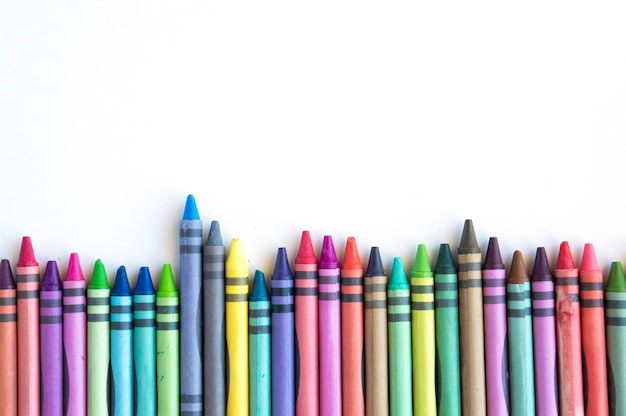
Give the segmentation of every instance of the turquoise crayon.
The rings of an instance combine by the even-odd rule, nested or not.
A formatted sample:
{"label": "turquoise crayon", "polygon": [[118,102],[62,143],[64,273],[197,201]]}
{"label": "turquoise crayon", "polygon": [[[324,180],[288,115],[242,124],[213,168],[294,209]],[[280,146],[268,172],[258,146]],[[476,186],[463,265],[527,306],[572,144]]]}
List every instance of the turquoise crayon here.
{"label": "turquoise crayon", "polygon": [[264,275],[261,271],[256,270],[252,288],[249,298],[249,343],[250,387],[250,416],[268,416],[272,414],[271,375],[271,332],[270,299]]}
{"label": "turquoise crayon", "polygon": [[112,376],[111,399],[111,411],[114,416],[132,416],[134,411],[133,364],[133,299],[126,271],[124,266],[120,266],[117,271],[115,280],[110,299],[111,339],[111,368]]}
{"label": "turquoise crayon", "polygon": [[150,273],[148,267],[141,267],[139,273],[133,295],[133,344],[135,379],[136,383],[135,400],[136,416],[151,415],[156,415],[156,339],[155,292]]}

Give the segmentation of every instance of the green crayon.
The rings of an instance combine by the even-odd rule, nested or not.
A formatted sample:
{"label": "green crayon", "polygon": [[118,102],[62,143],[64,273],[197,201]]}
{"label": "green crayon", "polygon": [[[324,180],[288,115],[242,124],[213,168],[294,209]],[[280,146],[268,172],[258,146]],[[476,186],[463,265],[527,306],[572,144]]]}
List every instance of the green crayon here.
{"label": "green crayon", "polygon": [[626,413],[626,394],[623,394],[626,389],[626,356],[624,352],[626,348],[626,279],[621,262],[615,261],[611,265],[609,277],[605,290],[605,319],[606,333],[609,411],[609,415],[621,415]]}
{"label": "green crayon", "polygon": [[98,259],[95,263],[91,281],[87,288],[87,410],[89,415],[98,416],[105,416],[109,415],[108,402],[109,389],[108,378],[110,362],[110,288],[103,263]]}

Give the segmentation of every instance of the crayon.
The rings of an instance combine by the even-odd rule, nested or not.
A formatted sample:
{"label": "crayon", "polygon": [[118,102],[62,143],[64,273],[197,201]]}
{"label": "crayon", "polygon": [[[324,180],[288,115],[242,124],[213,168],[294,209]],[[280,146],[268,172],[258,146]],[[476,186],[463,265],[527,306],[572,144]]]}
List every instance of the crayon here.
{"label": "crayon", "polygon": [[544,247],[537,247],[534,265],[531,279],[532,313],[533,340],[535,368],[541,370],[535,372],[536,400],[536,408],[537,416],[550,416],[558,414],[558,378],[557,371],[555,307],[554,294],[554,284],[545,249]]}
{"label": "crayon", "polygon": [[63,345],[64,367],[64,392],[64,415],[85,415],[87,410],[86,375],[86,355],[87,351],[86,342],[86,284],[77,254],[71,252],[65,280],[63,282]]}
{"label": "crayon", "polygon": [[411,306],[412,345],[413,381],[413,407],[415,416],[422,416],[435,415],[437,411],[435,385],[435,323],[434,300],[434,276],[429,261],[427,250],[425,244],[419,244],[417,249],[413,267],[410,273]]}
{"label": "crayon", "polygon": [[40,349],[39,306],[40,268],[35,258],[30,237],[23,237],[16,269],[17,325],[17,346],[18,412],[20,416],[40,416]]}
{"label": "crayon", "polygon": [[481,249],[477,243],[472,220],[467,219],[464,224],[461,240],[457,251],[458,263],[459,314],[460,354],[462,389],[462,408],[463,414],[474,415],[486,415],[486,391],[484,345],[484,324],[483,317]]}
{"label": "crayon", "polygon": [[295,328],[294,317],[294,282],[285,248],[281,246],[278,250],[274,270],[270,280],[271,290],[271,375],[271,409],[273,414],[289,416],[295,414],[295,404],[294,335]]}
{"label": "crayon", "polygon": [[582,357],[578,271],[573,260],[568,242],[564,241],[560,244],[556,267],[554,271],[556,320],[556,335],[559,396],[559,408],[561,413],[573,416],[584,415],[582,363]]}
{"label": "crayon", "polygon": [[41,377],[41,409],[43,415],[63,415],[63,303],[62,283],[56,261],[48,261],[40,287],[40,337]]}
{"label": "crayon", "polygon": [[4,411],[7,416],[17,416],[18,412],[17,397],[17,310],[16,287],[9,260],[3,258],[0,263],[0,358],[0,390],[3,395],[3,405]]}
{"label": "crayon", "polygon": [[256,270],[249,299],[249,346],[250,378],[250,416],[268,416],[272,414],[273,399],[272,395],[273,387],[273,357],[272,340],[273,332],[271,327],[273,323],[270,313],[270,299],[265,280],[265,275],[261,271]]}
{"label": "crayon", "polygon": [[533,342],[532,337],[531,294],[530,283],[521,251],[515,250],[509,274],[506,281],[508,347],[509,358],[510,410],[511,416],[525,415],[535,415]]}
{"label": "crayon", "polygon": [[319,416],[318,324],[318,296],[317,261],[309,231],[303,231],[297,254],[294,262],[295,282],[295,373],[296,416]]}
{"label": "crayon", "polygon": [[155,292],[151,276],[148,267],[141,267],[138,276],[133,294],[133,346],[135,381],[135,395],[134,400],[136,416],[149,415],[156,415],[156,339]]}
{"label": "crayon", "polygon": [[180,335],[181,357],[180,369],[181,407],[181,415],[197,415],[203,411],[202,346],[202,246],[202,224],[193,195],[188,195],[183,215],[179,225],[180,293]]}
{"label": "crayon", "polygon": [[109,386],[110,351],[110,288],[104,266],[101,260],[97,259],[95,263],[91,281],[87,287],[87,411],[90,416],[107,416],[109,412],[108,406]]}
{"label": "crayon", "polygon": [[392,269],[387,288],[389,369],[389,388],[390,416],[409,416],[413,414],[412,391],[412,367],[411,344],[411,321],[410,288],[400,257],[394,257]]}
{"label": "crayon", "polygon": [[249,377],[248,362],[249,356],[248,323],[248,264],[239,238],[233,237],[225,264],[225,294],[226,316],[227,368],[227,416],[236,416],[246,414],[249,410]]}
{"label": "crayon", "polygon": [[435,298],[435,317],[437,396],[438,416],[461,416],[461,395],[459,337],[457,274],[449,244],[443,242],[440,246],[434,270]]}
{"label": "crayon", "polygon": [[366,416],[387,416],[389,412],[388,381],[388,358],[387,301],[386,291],[387,279],[378,247],[371,247],[368,263],[364,277],[364,289],[365,295],[364,312],[365,372],[366,401],[365,408]]}
{"label": "crayon", "polygon": [[608,397],[609,401],[609,415],[613,416],[625,414],[626,410],[626,376],[626,356],[624,352],[626,348],[626,279],[621,262],[615,261],[611,263],[609,277],[605,290],[606,334],[607,358]]}
{"label": "crayon", "polygon": [[110,304],[111,348],[111,413],[115,416],[129,416],[134,414],[133,351],[133,299],[125,267],[121,265],[117,270],[114,285],[111,291]]}
{"label": "crayon", "polygon": [[180,357],[179,336],[179,296],[170,264],[164,264],[159,285],[156,294],[156,363],[157,415],[162,416],[176,416],[180,414],[180,385],[179,362]]}
{"label": "crayon", "polygon": [[593,244],[587,243],[584,247],[579,274],[581,335],[583,366],[583,379],[585,411],[585,416],[599,416],[608,414],[608,394],[606,360],[605,322],[604,317],[604,289],[603,276],[595,254]]}
{"label": "crayon", "polygon": [[322,249],[318,265],[319,293],[318,297],[319,319],[319,367],[320,389],[320,416],[342,415],[341,361],[340,272],[340,266],[337,260],[333,242],[331,236],[325,235],[323,241]]}
{"label": "crayon", "polygon": [[365,385],[363,369],[364,358],[363,283],[363,267],[354,237],[348,237],[345,248],[343,265],[342,263],[340,270],[341,332],[341,368],[342,404],[344,416],[365,416],[364,383]]}
{"label": "crayon", "polygon": [[219,222],[212,220],[203,251],[203,284],[202,288],[203,294],[203,370],[204,399],[210,406],[205,407],[205,415],[224,415],[226,411],[226,397],[225,386],[226,380],[225,327],[224,272],[225,252]]}
{"label": "crayon", "polygon": [[485,345],[485,367],[487,407],[488,415],[493,416],[508,415],[509,397],[508,362],[507,343],[507,324],[506,271],[501,255],[497,238],[492,236],[489,241],[482,270],[483,288],[483,301]]}

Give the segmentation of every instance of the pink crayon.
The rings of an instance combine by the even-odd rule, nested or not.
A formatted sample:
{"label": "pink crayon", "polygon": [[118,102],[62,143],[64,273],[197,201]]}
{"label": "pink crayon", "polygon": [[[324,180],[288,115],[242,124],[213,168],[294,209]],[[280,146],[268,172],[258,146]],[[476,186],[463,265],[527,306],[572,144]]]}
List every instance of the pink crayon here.
{"label": "pink crayon", "polygon": [[64,414],[75,416],[86,415],[87,406],[86,401],[86,299],[86,285],[77,254],[71,253],[66,276],[63,286],[63,352],[66,365],[64,369],[64,384],[68,390],[64,395]]}

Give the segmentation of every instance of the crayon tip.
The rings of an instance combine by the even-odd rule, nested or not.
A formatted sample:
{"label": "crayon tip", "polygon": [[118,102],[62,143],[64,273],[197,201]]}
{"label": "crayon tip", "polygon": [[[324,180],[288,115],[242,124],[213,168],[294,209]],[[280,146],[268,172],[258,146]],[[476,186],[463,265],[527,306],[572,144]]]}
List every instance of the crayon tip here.
{"label": "crayon tip", "polygon": [[415,258],[413,266],[411,273],[411,277],[425,277],[431,274],[432,272],[428,255],[427,249],[425,244],[418,244]]}
{"label": "crayon tip", "polygon": [[463,254],[479,252],[480,248],[477,242],[472,220],[467,218],[464,223],[461,239],[458,249],[459,253]]}
{"label": "crayon tip", "polygon": [[80,281],[84,280],[83,272],[82,271],[77,253],[71,253],[70,258],[68,263],[68,267],[65,281]]}
{"label": "crayon tip", "polygon": [[232,238],[230,247],[225,263],[225,272],[226,276],[231,276],[235,277],[248,276],[248,266],[247,259],[243,250],[242,244],[239,238]]}
{"label": "crayon tip", "polygon": [[621,262],[617,261],[613,261],[611,265],[609,276],[606,288],[606,291],[613,292],[626,292],[626,277],[623,270]]}
{"label": "crayon tip", "polygon": [[552,277],[546,252],[544,247],[538,247],[536,253],[532,276],[531,276],[533,281],[551,281]]}
{"label": "crayon tip", "polygon": [[43,279],[40,286],[40,290],[47,291],[55,291],[62,290],[62,284],[58,268],[56,261],[48,261],[46,267]]}
{"label": "crayon tip", "polygon": [[355,270],[361,269],[363,268],[357,246],[356,241],[354,237],[348,237],[346,244],[343,263],[342,268],[346,269]]}
{"label": "crayon tip", "polygon": [[371,247],[370,254],[367,267],[365,274],[366,277],[383,276],[385,275],[384,269],[381,258],[379,248],[375,246]]}
{"label": "crayon tip", "polygon": [[101,260],[97,259],[94,265],[94,269],[92,275],[91,281],[88,288],[93,289],[108,289],[110,288],[108,280],[104,266]]}
{"label": "crayon tip", "polygon": [[317,261],[309,231],[303,231],[302,234],[300,243],[296,257],[294,262],[301,264],[316,264]]}
{"label": "crayon tip", "polygon": [[210,225],[210,227],[206,242],[206,246],[222,246],[223,244],[221,232],[219,222],[215,220],[213,220]]}
{"label": "crayon tip", "polygon": [[20,267],[34,266],[38,266],[34,253],[31,240],[29,236],[24,236],[22,240],[17,266]]}
{"label": "crayon tip", "polygon": [[249,297],[249,301],[264,301],[269,299],[269,295],[265,279],[264,273],[256,269],[251,292]]}
{"label": "crayon tip", "polygon": [[490,237],[487,250],[485,256],[485,260],[483,268],[488,270],[505,269],[505,266],[502,260],[501,254],[498,241],[496,237]]}
{"label": "crayon tip", "polygon": [[200,218],[196,204],[194,196],[190,194],[187,197],[182,220],[200,220]]}
{"label": "crayon tip", "polygon": [[176,297],[178,293],[177,290],[172,270],[170,264],[164,264],[162,268],[162,272],[161,277],[156,295],[159,297]]}
{"label": "crayon tip", "polygon": [[450,247],[448,243],[441,243],[440,246],[436,263],[434,271],[437,274],[456,274],[456,269]]}
{"label": "crayon tip", "polygon": [[585,243],[581,263],[580,272],[600,272],[600,267],[598,263],[594,248],[591,243]]}
{"label": "crayon tip", "polygon": [[151,295],[155,294],[154,288],[150,272],[149,273],[149,268],[144,266],[140,268],[133,295]]}
{"label": "crayon tip", "polygon": [[0,262],[0,290],[11,289],[15,289],[16,287],[10,263],[8,259],[2,259]]}
{"label": "crayon tip", "polygon": [[408,283],[405,271],[400,257],[395,257],[393,260],[392,269],[388,284],[389,287],[408,286]]}
{"label": "crayon tip", "polygon": [[132,295],[126,271],[125,266],[120,266],[117,270],[115,281],[111,292],[111,296],[130,296]]}
{"label": "crayon tip", "polygon": [[329,234],[323,237],[323,243],[318,268],[323,269],[330,269],[339,268],[339,263],[336,256],[336,252],[334,246],[332,238]]}
{"label": "crayon tip", "polygon": [[557,259],[556,269],[576,269],[575,264],[571,252],[569,245],[567,241],[563,241],[560,245],[560,247]]}
{"label": "crayon tip", "polygon": [[515,250],[514,252],[510,270],[507,282],[516,284],[523,283],[529,281],[527,273],[526,268],[521,251]]}
{"label": "crayon tip", "polygon": [[292,275],[287,255],[286,248],[280,247],[278,250],[276,258],[275,265],[272,277],[273,279],[282,280],[290,280]]}

